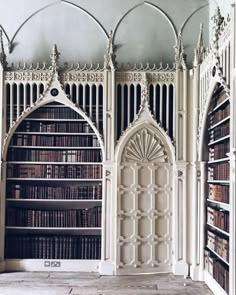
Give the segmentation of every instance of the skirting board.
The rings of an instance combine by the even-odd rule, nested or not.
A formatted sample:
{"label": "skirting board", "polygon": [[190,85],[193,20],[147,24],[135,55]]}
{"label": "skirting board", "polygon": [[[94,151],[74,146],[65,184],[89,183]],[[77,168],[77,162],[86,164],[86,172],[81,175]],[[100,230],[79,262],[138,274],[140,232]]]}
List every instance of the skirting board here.
{"label": "skirting board", "polygon": [[5,271],[76,271],[85,272],[83,271],[90,272],[99,272],[99,270],[100,260],[61,260],[39,259],[6,259],[5,262]]}

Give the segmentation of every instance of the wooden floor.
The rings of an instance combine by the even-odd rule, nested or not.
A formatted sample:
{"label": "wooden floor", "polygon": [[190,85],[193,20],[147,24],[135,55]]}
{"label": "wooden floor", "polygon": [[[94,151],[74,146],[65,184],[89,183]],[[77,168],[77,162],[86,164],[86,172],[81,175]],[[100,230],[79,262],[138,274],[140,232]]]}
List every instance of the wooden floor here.
{"label": "wooden floor", "polygon": [[212,294],[204,283],[198,282],[193,282],[189,279],[185,279],[181,276],[175,276],[170,274],[152,275],[127,276],[107,277],[94,274],[78,273],[45,273],[39,272],[29,273],[19,272],[17,273],[6,273],[0,274],[0,294],[3,295],[96,295],[165,295],[210,295]]}

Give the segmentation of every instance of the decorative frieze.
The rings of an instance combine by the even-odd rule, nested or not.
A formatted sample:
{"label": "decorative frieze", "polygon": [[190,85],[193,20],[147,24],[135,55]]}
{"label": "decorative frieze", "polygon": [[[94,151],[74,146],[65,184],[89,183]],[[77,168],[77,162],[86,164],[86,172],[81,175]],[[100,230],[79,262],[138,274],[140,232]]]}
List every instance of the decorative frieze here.
{"label": "decorative frieze", "polygon": [[62,81],[65,82],[93,82],[100,83],[104,81],[104,73],[102,72],[94,72],[96,73],[88,72],[81,72],[72,71],[68,72],[62,72],[60,75]]}
{"label": "decorative frieze", "polygon": [[4,72],[6,82],[9,81],[48,81],[50,78],[52,74],[50,71],[8,71]]}
{"label": "decorative frieze", "polygon": [[[175,72],[158,72],[154,73],[147,73],[147,78],[149,82],[162,82],[166,83],[175,82]],[[134,72],[117,72],[116,75],[116,81],[119,82],[141,82],[143,77],[142,73]]]}

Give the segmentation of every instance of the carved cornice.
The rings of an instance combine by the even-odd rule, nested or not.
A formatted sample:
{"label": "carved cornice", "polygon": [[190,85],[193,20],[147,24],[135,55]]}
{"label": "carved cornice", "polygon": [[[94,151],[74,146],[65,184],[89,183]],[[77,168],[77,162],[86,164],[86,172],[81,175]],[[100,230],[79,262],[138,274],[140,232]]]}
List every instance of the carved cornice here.
{"label": "carved cornice", "polygon": [[91,64],[84,63],[86,64],[74,63],[70,64],[70,65],[67,63],[65,63],[63,68],[61,69],[64,71],[80,71],[82,72],[87,71],[85,72],[91,71],[95,72],[99,71],[103,71],[104,69],[104,67],[99,64],[89,63]]}
{"label": "carved cornice", "polygon": [[159,63],[159,66],[155,64],[151,64],[147,62],[145,65],[145,63],[133,64],[127,63],[125,64],[123,63],[118,66],[118,70],[121,71],[136,71],[145,72],[150,71],[148,72],[157,71],[174,71],[175,69],[175,64],[173,64],[171,68],[168,63],[167,65],[166,63],[166,67],[165,65],[164,67],[162,62]]}

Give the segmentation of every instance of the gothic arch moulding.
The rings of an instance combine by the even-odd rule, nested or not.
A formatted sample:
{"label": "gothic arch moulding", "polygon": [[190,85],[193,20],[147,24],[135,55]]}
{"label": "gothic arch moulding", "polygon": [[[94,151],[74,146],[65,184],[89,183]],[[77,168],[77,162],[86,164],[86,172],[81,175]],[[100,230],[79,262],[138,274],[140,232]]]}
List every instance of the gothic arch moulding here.
{"label": "gothic arch moulding", "polygon": [[220,67],[219,64],[215,64],[217,65],[213,66],[213,72],[215,69],[216,73],[214,77],[213,75],[210,81],[206,99],[205,98],[205,103],[204,108],[202,112],[199,117],[198,136],[198,157],[199,161],[205,161],[204,156],[205,138],[206,126],[207,122],[208,112],[214,91],[217,85],[218,84],[219,84],[224,87],[224,88],[228,94],[229,93],[229,89],[225,82],[224,78],[222,76],[222,72]]}
{"label": "gothic arch moulding", "polygon": [[[98,130],[90,118],[86,114],[83,110],[78,107],[68,98],[63,89],[59,81],[54,76],[52,80],[48,85],[48,87],[43,96],[40,96],[36,102],[30,107],[29,107],[24,111],[21,114],[13,124],[8,131],[5,136],[3,143],[2,158],[4,162],[6,159],[9,144],[13,135],[17,128],[28,116],[39,108],[43,106],[53,102],[57,102],[66,106],[78,113],[81,117],[85,119],[93,130],[97,137],[102,151],[102,157],[104,160],[104,144],[101,136]],[[51,95],[51,90],[55,88],[59,90],[59,94],[56,98]]]}
{"label": "gothic arch moulding", "polygon": [[[115,159],[118,164],[124,159],[121,157],[129,157],[131,161],[132,157],[137,157],[137,161],[146,162],[154,160],[159,158],[159,153],[161,153],[162,148],[164,149],[163,153],[170,163],[174,163],[175,156],[174,147],[169,136],[165,132],[153,119],[150,113],[150,118],[147,120],[141,120],[137,119],[137,122],[134,122],[131,127],[127,129],[121,137],[117,145],[115,153]],[[136,155],[134,156],[132,149],[136,150]]]}
{"label": "gothic arch moulding", "polygon": [[173,198],[172,194],[173,182],[173,170],[171,148],[168,143],[167,139],[160,129],[148,122],[135,123],[131,132],[126,132],[125,138],[120,146],[119,156],[117,158],[117,181],[116,188],[117,194],[115,202],[117,207],[115,216],[116,224],[115,238],[116,244],[116,252],[115,256],[116,274],[159,272],[168,272],[172,271],[173,258],[172,255],[172,239],[173,233],[172,226]]}

